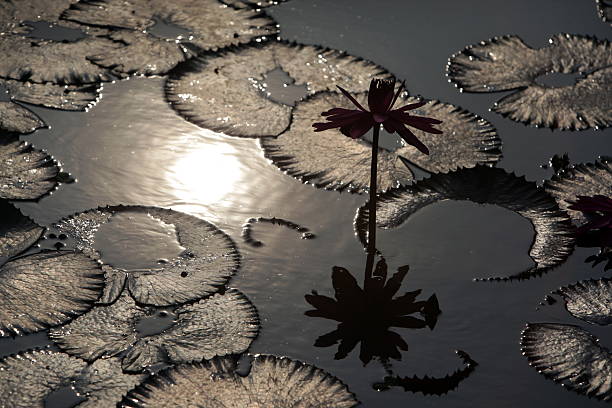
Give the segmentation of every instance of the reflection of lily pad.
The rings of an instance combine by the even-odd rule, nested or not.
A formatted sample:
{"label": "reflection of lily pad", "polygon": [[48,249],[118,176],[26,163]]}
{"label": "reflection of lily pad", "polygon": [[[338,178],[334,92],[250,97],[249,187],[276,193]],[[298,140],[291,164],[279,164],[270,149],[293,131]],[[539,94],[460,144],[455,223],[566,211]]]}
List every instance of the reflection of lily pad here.
{"label": "reflection of lily pad", "polygon": [[120,295],[127,277],[127,286],[131,295],[140,303],[160,306],[189,302],[217,292],[237,270],[240,264],[240,256],[233,241],[223,232],[210,223],[190,215],[163,208],[134,206],[112,206],[88,211],[74,215],[59,222],[57,228],[76,240],[77,248],[99,261],[100,255],[94,247],[94,236],[100,226],[110,221],[113,216],[118,213],[147,214],[166,223],[175,226],[179,244],[186,249],[180,255],[154,270],[144,271],[126,271],[107,265],[103,266],[106,274],[107,284],[100,302],[111,303]]}
{"label": "reflection of lily pad", "polygon": [[0,199],[0,259],[7,259],[16,256],[30,247],[43,235],[44,228],[38,225],[32,220],[24,215],[16,208],[6,200]]}
{"label": "reflection of lily pad", "polygon": [[73,42],[59,42],[48,40],[37,40],[16,35],[6,35],[0,38],[0,53],[5,56],[0,60],[0,77],[23,81],[27,80],[38,83],[49,82],[63,84],[73,84],[90,83],[113,79],[106,70],[88,61],[86,57],[90,55],[100,54],[118,46],[109,39],[98,37],[89,37]]}
{"label": "reflection of lily pad", "polygon": [[567,310],[576,317],[591,323],[595,323],[601,325],[607,325],[612,323],[612,280],[608,279],[601,279],[599,280],[588,280],[579,282],[575,284],[558,289],[555,293],[561,295],[565,301]]}
{"label": "reflection of lily pad", "polygon": [[[419,209],[436,202],[447,199],[456,200],[467,200],[482,204],[493,204],[515,212],[529,220],[534,227],[535,235],[529,254],[536,265],[529,269],[506,278],[490,278],[494,279],[526,279],[543,273],[565,261],[573,249],[572,226],[568,215],[560,210],[554,199],[534,183],[528,182],[523,178],[507,173],[502,169],[479,166],[471,169],[462,169],[445,174],[435,174],[427,179],[419,181],[410,186],[392,190],[381,195],[377,204],[377,224],[379,228],[390,229],[398,227]],[[366,243],[369,212],[367,205],[359,209],[356,221],[356,228],[361,242]]]}
{"label": "reflection of lily pad", "polygon": [[[356,192],[365,192],[369,187],[371,146],[360,140],[348,138],[335,129],[319,133],[313,132],[312,124],[321,118],[321,113],[333,107],[349,107],[349,103],[342,95],[334,93],[321,93],[297,104],[289,130],[274,139],[262,139],[261,143],[267,157],[288,174],[321,187],[341,190],[346,189]],[[483,119],[452,105],[436,101],[431,101],[413,113],[442,120],[442,124],[437,126],[444,134],[432,134],[415,129],[411,130],[430,150],[430,155],[424,155],[411,145],[405,145],[395,151],[380,149],[378,155],[378,185],[380,192],[408,182],[414,178],[409,168],[403,163],[405,159],[431,172],[449,171],[462,167],[472,167],[480,163],[495,163],[501,156],[499,149],[501,143],[492,125]],[[402,105],[417,102],[413,97],[398,103]],[[360,94],[357,99],[365,102],[366,94]]]}
{"label": "reflection of lily pad", "polygon": [[[534,50],[528,46],[517,36],[500,37],[468,47],[461,52],[451,57],[448,67],[448,74],[457,87],[468,92],[492,92],[517,90],[496,103],[493,110],[514,120],[538,126],[565,129],[584,129],[594,127],[606,127],[612,125],[612,95],[609,84],[612,80],[612,50],[609,41],[599,41],[591,37],[565,34],[558,34],[551,38],[548,46]],[[535,78],[551,72],[565,73],[589,72],[589,74],[577,81],[574,85],[555,88],[538,84]]]}
{"label": "reflection of lily pad", "polygon": [[522,335],[521,343],[523,352],[527,357],[531,366],[535,368],[545,377],[562,384],[566,388],[588,396],[608,401],[612,398],[612,355],[610,351],[600,345],[595,337],[577,326],[551,323],[528,324]]}
{"label": "reflection of lily pad", "polygon": [[35,254],[11,260],[0,267],[0,337],[15,334],[31,333],[66,322],[90,309],[101,293],[103,281],[103,275],[97,263],[80,253],[51,251]]}
{"label": "reflection of lily pad", "polygon": [[142,31],[154,25],[156,18],[188,30],[191,34],[185,41],[206,50],[222,48],[231,45],[246,43],[257,37],[276,34],[278,30],[273,20],[266,15],[250,9],[238,10],[226,6],[215,0],[175,0],[171,1],[163,0],[100,0],[89,2],[78,2],[63,14],[63,19],[94,26],[129,29]]}
{"label": "reflection of lily pad", "polygon": [[165,362],[179,363],[197,361],[223,355],[244,352],[257,335],[259,322],[256,310],[244,295],[235,290],[227,290],[224,295],[218,294],[195,303],[177,308],[174,312],[177,316],[175,323],[169,328],[160,333],[140,338],[136,333],[136,325],[141,319],[155,314],[156,309],[137,306],[129,296],[122,296],[111,306],[100,306],[66,326],[51,331],[50,337],[65,351],[90,361],[103,357],[113,356],[126,352],[122,364],[124,369],[130,371],[139,371],[146,367]]}
{"label": "reflection of lily pad", "polygon": [[0,131],[24,134],[30,133],[38,129],[46,126],[43,120],[30,110],[15,103],[8,101],[0,101]]}
{"label": "reflection of lily pad", "polygon": [[42,84],[29,82],[24,82],[12,80],[4,80],[0,79],[0,85],[6,88],[11,98],[15,100],[45,107],[71,111],[83,111],[95,103],[99,96],[99,86],[94,84],[90,85],[70,86],[62,86],[49,83]]}
{"label": "reflection of lily pad", "polygon": [[27,143],[14,140],[10,141],[0,141],[0,198],[15,200],[31,200],[39,198],[55,188],[58,183],[53,179],[59,173],[59,169],[54,160],[43,151],[37,150]]}
{"label": "reflection of lily pad", "polygon": [[372,76],[388,76],[383,69],[371,63],[335,50],[271,40],[257,44],[240,47],[217,54],[205,54],[186,63],[166,82],[166,97],[179,114],[197,125],[234,136],[250,137],[277,136],[290,125],[292,107],[270,101],[256,85],[265,79],[266,74],[280,68],[295,80],[295,85],[307,84],[309,93],[326,90],[334,90],[337,84],[353,92],[363,92],[367,90]]}
{"label": "reflection of lily pad", "polygon": [[573,210],[569,208],[571,202],[575,202],[578,196],[593,196],[597,195],[612,196],[612,165],[608,159],[603,159],[594,163],[580,164],[573,166],[561,173],[552,177],[552,179],[545,182],[545,188],[557,201],[562,209],[568,212],[571,217],[577,224],[581,224],[587,221],[583,214],[579,211]]}
{"label": "reflection of lily pad", "polygon": [[355,407],[358,403],[354,396],[341,381],[320,369],[307,364],[273,356],[259,355],[254,358],[249,375],[244,377],[236,373],[236,364],[229,357],[188,365],[182,365],[167,370],[147,380],[130,392],[123,402],[124,406],[136,408],[144,407],[209,406],[282,408],[291,407],[326,408],[346,408]]}

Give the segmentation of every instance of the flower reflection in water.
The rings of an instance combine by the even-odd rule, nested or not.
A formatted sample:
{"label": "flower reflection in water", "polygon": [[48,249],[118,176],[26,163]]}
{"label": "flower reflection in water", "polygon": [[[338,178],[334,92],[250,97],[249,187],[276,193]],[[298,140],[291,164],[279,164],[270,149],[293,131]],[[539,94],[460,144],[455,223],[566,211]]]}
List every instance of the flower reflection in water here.
{"label": "flower reflection in water", "polygon": [[400,335],[388,328],[393,327],[418,329],[426,327],[433,329],[440,311],[435,293],[426,301],[415,300],[422,290],[411,291],[394,298],[400,287],[408,271],[408,266],[400,267],[392,277],[387,280],[387,265],[384,259],[379,260],[373,273],[366,272],[364,288],[359,287],[356,280],[348,270],[337,266],[333,268],[332,281],[335,292],[335,299],[314,293],[305,296],[307,302],[316,308],[306,312],[306,316],[327,318],[340,322],[337,329],[318,338],[314,345],[318,347],[328,347],[340,342],[335,358],[343,359],[361,342],[359,357],[365,366],[375,357],[384,362],[390,358],[401,360],[401,350],[406,351],[409,347]]}

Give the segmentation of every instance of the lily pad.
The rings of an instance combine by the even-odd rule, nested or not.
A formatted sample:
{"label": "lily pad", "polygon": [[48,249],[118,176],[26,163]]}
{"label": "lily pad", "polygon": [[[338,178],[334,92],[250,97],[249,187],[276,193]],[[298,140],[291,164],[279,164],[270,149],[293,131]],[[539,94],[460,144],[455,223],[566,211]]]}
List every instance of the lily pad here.
{"label": "lily pad", "polygon": [[[496,103],[492,110],[519,122],[553,128],[581,130],[596,127],[608,127],[612,122],[612,93],[609,85],[612,80],[612,48],[609,41],[601,41],[592,37],[564,34],[559,34],[552,37],[546,47],[535,49],[528,46],[517,36],[498,37],[470,46],[450,58],[447,71],[452,82],[463,91],[472,92],[492,92],[517,90]],[[579,79],[574,85],[562,87],[550,87],[538,84],[535,78],[551,72],[564,74],[573,73],[590,73]]]}
{"label": "lily pad", "polygon": [[192,362],[228,354],[239,354],[246,350],[257,335],[259,326],[259,319],[255,308],[245,296],[236,290],[231,289],[222,294],[217,294],[193,304],[180,307],[173,311],[178,317],[172,326],[158,334],[140,337],[136,331],[137,322],[156,313],[156,308],[139,307],[129,296],[122,296],[111,306],[98,306],[89,313],[62,327],[51,331],[49,336],[62,350],[89,361],[122,354],[122,366],[125,371],[136,372],[158,363],[171,363]]}
{"label": "lily pad", "polygon": [[95,103],[99,97],[100,86],[97,84],[83,85],[79,86],[71,85],[62,86],[49,83],[42,84],[36,83],[11,80],[0,80],[0,85],[6,89],[13,100],[51,108],[72,111],[85,111]]}
{"label": "lily pad", "polygon": [[32,246],[42,235],[45,229],[37,224],[31,219],[23,215],[20,210],[4,199],[0,199],[0,260],[4,259],[8,259],[21,253]]}
{"label": "lily pad", "polygon": [[256,38],[268,35],[274,35],[279,31],[273,20],[265,14],[249,9],[237,10],[222,4],[216,0],[176,0],[171,2],[163,0],[96,0],[76,3],[62,15],[64,19],[84,24],[103,27],[127,29],[142,31],[154,25],[156,18],[188,30],[192,34],[184,41],[206,50],[214,50],[228,46],[246,43]]}
{"label": "lily pad", "polygon": [[316,367],[289,359],[268,355],[258,355],[253,360],[249,376],[243,377],[236,373],[236,364],[231,358],[217,358],[211,361],[179,366],[164,371],[132,390],[123,401],[123,406],[135,408],[145,407],[208,406],[285,408],[290,407],[327,408],[349,408],[357,406],[358,402],[355,397],[339,379]]}
{"label": "lily pad", "polygon": [[31,133],[38,129],[46,127],[45,123],[43,120],[30,110],[15,103],[8,101],[0,101],[0,131],[23,134]]}
{"label": "lily pad", "polygon": [[114,48],[118,48],[117,44],[108,39],[100,37],[89,37],[73,42],[59,42],[48,40],[38,40],[17,35],[5,35],[0,38],[0,51],[4,56],[0,62],[0,77],[4,78],[38,83],[79,84],[109,80],[113,77],[104,69],[88,61],[86,57],[90,55],[100,54]]}
{"label": "lily pad", "polygon": [[108,35],[112,40],[125,45],[123,47],[110,49],[106,53],[89,56],[88,59],[98,65],[111,70],[116,76],[135,75],[164,75],[178,64],[186,59],[187,55],[177,42],[164,40],[148,34],[136,31],[121,30]]}
{"label": "lily pad", "polygon": [[51,1],[45,0],[9,0],[0,2],[0,32],[17,32],[24,33],[28,31],[21,23],[25,21],[36,21],[40,20],[50,22],[56,22],[59,18],[62,12],[73,4],[79,0],[55,0]]}
{"label": "lily pad", "polygon": [[530,365],[547,378],[559,383],[566,388],[587,396],[607,401],[612,400],[612,353],[607,349],[601,346],[595,337],[577,326],[551,323],[528,324],[522,335],[521,343],[523,353],[528,359]]}
{"label": "lily pad", "polygon": [[224,52],[203,54],[187,62],[171,75],[166,84],[166,98],[180,115],[197,125],[233,136],[250,137],[277,136],[290,125],[292,107],[274,102],[266,97],[257,84],[265,79],[266,74],[280,68],[295,80],[296,85],[306,85],[310,94],[320,91],[336,89],[336,85],[340,85],[352,92],[366,92],[373,76],[388,77],[388,73],[381,67],[339,51],[308,45],[302,45],[281,41],[272,40],[235,48]]}
{"label": "lily pad", "polygon": [[100,303],[112,303],[119,296],[126,282],[129,292],[138,303],[160,306],[172,305],[192,301],[217,292],[240,267],[240,255],[234,243],[229,236],[208,222],[193,216],[172,210],[154,207],[130,206],[111,206],[88,211],[74,215],[59,222],[56,226],[59,230],[75,240],[77,248],[96,260],[100,260],[101,256],[94,246],[95,233],[101,225],[107,223],[116,213],[147,214],[163,222],[175,226],[179,244],[186,249],[177,257],[155,269],[144,271],[128,271],[108,265],[103,265],[107,283]]}
{"label": "lily pad", "polygon": [[253,224],[260,223],[264,223],[282,226],[294,230],[299,233],[301,233],[300,238],[303,239],[312,239],[316,237],[308,228],[295,223],[291,221],[280,218],[272,217],[273,218],[260,217],[256,218],[252,218],[248,219],[246,224],[243,225],[242,234],[243,241],[253,247],[260,247],[264,245],[264,243],[252,237]]}
{"label": "lily pad", "polygon": [[544,184],[546,191],[552,195],[557,201],[562,209],[568,212],[573,221],[578,225],[585,223],[587,220],[581,212],[569,208],[571,202],[576,201],[578,195],[587,196],[601,195],[608,196],[612,196],[612,165],[609,159],[604,158],[593,163],[580,164],[573,166],[554,176]]}
{"label": "lily pad", "polygon": [[[529,254],[536,266],[508,277],[487,278],[487,280],[503,280],[526,279],[543,274],[565,261],[572,251],[574,246],[573,229],[568,215],[560,209],[552,197],[534,183],[500,169],[483,166],[477,166],[471,169],[462,169],[444,174],[434,174],[430,178],[419,181],[412,185],[389,191],[380,195],[377,204],[377,227],[385,229],[397,228],[413,214],[423,207],[442,200],[467,200],[482,204],[493,204],[515,212],[529,220],[534,227],[535,235]],[[364,246],[367,238],[369,212],[367,204],[358,210],[355,226],[360,240]]]}
{"label": "lily pad", "polygon": [[[347,138],[337,128],[318,133],[313,132],[312,124],[321,119],[321,113],[335,107],[348,108],[350,103],[341,94],[324,92],[299,103],[295,108],[290,128],[277,138],[262,139],[260,142],[267,158],[288,174],[319,187],[363,193],[369,190],[371,145],[363,140]],[[406,160],[428,171],[437,172],[455,170],[461,167],[472,167],[480,163],[494,163],[501,158],[500,149],[501,142],[491,124],[485,120],[456,106],[437,101],[429,101],[426,105],[414,111],[416,115],[432,117],[443,121],[437,127],[444,132],[440,136],[415,129],[411,131],[430,149],[430,155],[424,155],[412,146],[404,144],[399,149],[392,151],[382,148],[378,151],[378,188],[382,191],[410,182],[414,178],[411,170],[404,164]],[[403,98],[401,105],[418,102],[417,98]],[[358,94],[358,101],[365,102],[367,94]]]}
{"label": "lily pad", "polygon": [[36,200],[52,190],[58,185],[54,178],[59,174],[59,168],[53,159],[43,151],[37,150],[27,143],[14,140],[0,140],[0,198],[12,200]]}
{"label": "lily pad", "polygon": [[79,253],[71,252],[44,251],[39,253],[11,260],[0,267],[0,336],[17,335],[35,332],[64,323],[89,310],[101,294],[103,282],[103,274],[96,262]]}
{"label": "lily pad", "polygon": [[554,293],[562,296],[565,301],[567,310],[575,317],[591,323],[602,325],[607,325],[612,323],[612,280],[606,278],[597,280],[585,280],[569,286],[563,287],[554,292]]}

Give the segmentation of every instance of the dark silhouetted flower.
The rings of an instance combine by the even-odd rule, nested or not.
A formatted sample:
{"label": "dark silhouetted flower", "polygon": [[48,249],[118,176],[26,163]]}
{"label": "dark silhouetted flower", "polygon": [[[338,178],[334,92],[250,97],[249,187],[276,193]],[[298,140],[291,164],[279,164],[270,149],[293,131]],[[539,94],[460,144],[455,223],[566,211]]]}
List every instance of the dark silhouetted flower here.
{"label": "dark silhouetted flower", "polygon": [[[372,278],[367,280],[364,289],[360,288],[355,279],[348,270],[340,267],[333,267],[332,280],[335,292],[335,299],[318,294],[306,295],[306,301],[316,308],[306,312],[306,316],[327,318],[340,322],[337,329],[318,338],[314,345],[320,347],[327,347],[340,342],[335,358],[343,360],[361,341],[360,358],[365,365],[375,356],[385,360],[391,358],[401,360],[400,350],[407,350],[408,346],[399,334],[389,330],[390,327],[409,328],[417,329],[429,326],[432,330],[440,312],[436,296],[432,295],[427,301],[416,301],[416,297],[420,294],[420,290],[408,292],[401,296],[394,298],[408,270],[407,266],[400,268],[387,282],[387,266],[385,260],[380,260],[377,264]],[[419,312],[423,319],[408,316]]]}
{"label": "dark silhouetted flower", "polygon": [[569,208],[577,211],[581,211],[588,219],[587,223],[578,228],[577,233],[580,235],[589,231],[598,230],[612,229],[612,199],[603,195],[596,195],[591,197],[587,196],[577,196],[577,200],[570,205]]}
{"label": "dark silhouetted flower", "polygon": [[394,94],[395,80],[372,79],[368,95],[369,112],[359,102],[344,89],[339,86],[340,91],[359,109],[334,108],[322,113],[328,122],[312,124],[316,131],[323,131],[328,129],[339,128],[343,134],[354,139],[361,137],[369,131],[373,126],[381,124],[388,133],[397,133],[409,144],[415,147],[425,154],[429,154],[429,150],[406,126],[410,126],[425,132],[439,134],[443,133],[432,126],[443,122],[432,118],[410,115],[407,111],[419,108],[427,103],[420,102],[407,105],[391,111],[403,88],[403,83]]}

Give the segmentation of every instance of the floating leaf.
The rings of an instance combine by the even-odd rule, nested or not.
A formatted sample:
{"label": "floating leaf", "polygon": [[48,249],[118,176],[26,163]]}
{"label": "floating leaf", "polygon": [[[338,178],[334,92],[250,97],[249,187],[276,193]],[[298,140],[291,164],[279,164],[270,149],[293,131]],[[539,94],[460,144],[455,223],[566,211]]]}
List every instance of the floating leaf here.
{"label": "floating leaf", "polygon": [[185,60],[186,56],[180,45],[173,41],[167,41],[142,32],[122,30],[108,35],[112,40],[124,44],[123,48],[114,48],[103,54],[88,56],[89,60],[100,66],[111,69],[116,76],[134,75],[164,75],[179,63]]}
{"label": "floating leaf", "polygon": [[[612,122],[612,96],[609,85],[612,79],[612,48],[608,41],[600,41],[592,37],[564,34],[559,34],[550,38],[548,46],[537,49],[530,48],[517,36],[497,37],[477,45],[468,46],[461,52],[451,57],[448,66],[448,74],[452,81],[462,90],[469,92],[491,92],[517,90],[496,103],[493,110],[516,121],[553,128],[568,129],[585,129],[593,127],[608,127]],[[535,78],[551,72],[566,73],[590,73],[577,81],[574,85],[562,87],[548,87],[537,83]]]}
{"label": "floating leaf", "polygon": [[[348,138],[335,128],[318,134],[313,131],[312,124],[321,119],[321,113],[333,107],[349,107],[350,103],[342,95],[335,93],[320,93],[300,103],[295,108],[290,128],[277,138],[262,139],[260,142],[267,158],[288,174],[321,187],[340,190],[347,189],[360,194],[369,190],[371,145],[363,140]],[[430,150],[430,155],[424,155],[411,145],[404,145],[396,151],[378,149],[378,185],[381,192],[413,180],[412,172],[402,161],[407,160],[431,172],[438,172],[454,170],[460,167],[472,167],[479,163],[495,163],[501,156],[499,149],[501,143],[492,125],[483,119],[452,105],[436,101],[432,101],[414,111],[416,115],[432,117],[443,121],[437,127],[444,132],[440,136],[414,129],[414,133]],[[417,102],[416,98],[406,98],[400,105]],[[355,95],[358,100],[365,102],[366,94]]]}
{"label": "floating leaf", "polygon": [[7,0],[0,2],[0,31],[5,32],[10,31],[23,33],[27,31],[23,27],[22,23],[25,21],[39,21],[56,22],[59,18],[60,14],[72,4],[79,0]]}
{"label": "floating leaf", "polygon": [[234,136],[250,137],[277,136],[290,125],[292,107],[271,101],[257,85],[270,72],[280,68],[295,80],[296,85],[306,84],[309,93],[326,90],[335,90],[338,84],[353,92],[363,92],[368,89],[371,78],[375,76],[389,76],[384,69],[364,60],[334,50],[274,40],[235,48],[225,52],[203,54],[182,66],[166,83],[166,97],[179,114],[197,125]]}
{"label": "floating leaf", "polygon": [[0,140],[0,198],[15,200],[33,200],[41,197],[55,188],[58,183],[53,179],[59,173],[59,168],[52,158],[43,151],[37,150],[27,143],[14,140]]}
{"label": "floating leaf", "polygon": [[28,217],[24,216],[19,209],[15,208],[12,204],[5,200],[0,199],[0,259],[7,259],[15,256],[21,253],[33,245],[43,234],[44,228],[38,225]]}
{"label": "floating leaf", "polygon": [[177,317],[173,325],[159,334],[140,337],[136,334],[136,325],[140,320],[156,313],[155,308],[137,306],[129,296],[122,296],[111,306],[99,306],[67,325],[51,331],[50,337],[64,351],[90,361],[103,357],[113,356],[125,353],[121,364],[125,370],[134,372],[159,363],[168,362],[176,363],[197,361],[221,355],[243,353],[258,334],[259,320],[255,308],[244,295],[236,290],[231,289],[222,294],[217,294],[193,304],[179,307],[174,312]]}
{"label": "floating leaf", "polygon": [[0,131],[15,133],[25,134],[33,132],[38,129],[45,127],[46,125],[43,120],[30,110],[22,106],[9,101],[0,101]]}
{"label": "floating leaf", "polygon": [[612,2],[609,0],[596,0],[599,17],[600,16],[604,22],[612,23]]}
{"label": "floating leaf", "polygon": [[570,325],[547,323],[528,324],[522,335],[521,343],[523,354],[527,356],[530,365],[535,368],[545,377],[562,384],[566,388],[587,396],[608,401],[612,398],[612,355],[609,350],[601,346],[596,338],[587,332],[576,326]]}
{"label": "floating leaf", "polygon": [[[568,215],[560,209],[554,199],[534,183],[526,181],[524,177],[518,177],[501,169],[481,166],[470,169],[462,169],[444,174],[434,174],[430,178],[419,181],[412,185],[389,191],[380,195],[377,204],[377,224],[379,228],[390,229],[398,227],[410,216],[423,207],[442,200],[467,200],[482,204],[494,204],[514,212],[528,219],[534,227],[535,235],[529,254],[536,265],[527,270],[505,278],[487,278],[496,280],[525,279],[542,274],[565,261],[573,250],[574,240],[572,235],[573,229]],[[355,226],[361,242],[365,245],[368,226],[369,210],[367,204],[358,210]]]}
{"label": "floating leaf", "polygon": [[244,377],[236,373],[236,364],[231,358],[217,358],[211,361],[179,366],[166,370],[155,376],[150,378],[130,392],[123,402],[123,406],[135,408],[145,407],[206,406],[285,408],[290,407],[325,408],[349,408],[357,406],[358,402],[346,386],[337,378],[316,367],[288,359],[267,355],[259,355],[254,357],[249,375]]}
{"label": "floating leaf", "polygon": [[103,282],[103,275],[98,265],[83,254],[71,252],[44,251],[39,253],[11,260],[0,267],[0,336],[17,335],[35,332],[64,323],[89,310],[101,294]]}
{"label": "floating leaf", "polygon": [[0,38],[0,52],[5,56],[0,61],[0,77],[23,81],[27,80],[38,83],[50,82],[62,84],[73,84],[90,83],[113,79],[106,70],[92,63],[85,58],[89,55],[94,55],[103,53],[119,46],[110,40],[102,37],[89,37],[73,42],[59,42],[48,40],[38,40],[17,35],[5,35]]}
{"label": "floating leaf", "polygon": [[562,296],[565,301],[567,310],[577,318],[593,323],[601,325],[607,325],[612,323],[612,280],[606,278],[597,280],[585,280],[569,286],[563,287],[554,292],[554,293]]}
{"label": "floating leaf", "polygon": [[73,86],[62,86],[49,83],[41,84],[29,82],[24,82],[12,80],[0,80],[0,86],[3,86],[8,92],[12,99],[19,101],[50,108],[72,111],[84,111],[96,102],[99,97],[100,86],[96,84],[91,85]]}
{"label": "floating leaf", "polygon": [[137,214],[147,214],[165,223],[175,226],[179,244],[186,249],[180,255],[154,270],[140,271],[127,271],[108,265],[104,265],[107,283],[100,303],[112,303],[120,294],[127,276],[127,286],[131,295],[140,303],[161,306],[183,303],[195,300],[214,293],[227,282],[240,266],[240,256],[234,243],[229,236],[208,222],[190,215],[163,208],[135,206],[115,206],[96,209],[77,214],[59,222],[56,227],[77,241],[77,248],[99,261],[101,256],[94,246],[95,233],[101,225],[110,221],[113,215],[118,213]]}
{"label": "floating leaf", "polygon": [[237,10],[226,6],[215,0],[176,0],[171,2],[164,0],[96,0],[77,3],[63,14],[64,19],[94,26],[128,29],[142,31],[154,25],[157,18],[190,31],[190,35],[185,41],[206,50],[214,50],[231,45],[246,43],[257,37],[276,34],[278,30],[273,20],[265,14],[249,9]]}
{"label": "floating leaf", "polygon": [[571,202],[575,202],[578,196],[592,196],[597,195],[612,196],[612,166],[609,159],[602,159],[593,163],[579,164],[569,168],[565,171],[553,176],[551,180],[546,181],[544,185],[547,192],[551,194],[557,201],[562,209],[568,212],[573,221],[579,225],[585,223],[587,220],[581,212],[569,208]]}
{"label": "floating leaf", "polygon": [[296,231],[297,232],[301,233],[301,239],[312,239],[316,237],[309,229],[293,222],[280,218],[273,217],[271,218],[260,217],[256,218],[251,218],[243,225],[242,236],[245,242],[246,243],[254,247],[260,247],[264,245],[264,243],[252,237],[252,232],[253,224],[258,223],[266,223],[274,225],[279,225]]}

